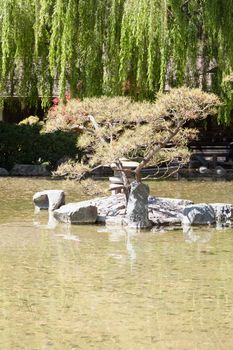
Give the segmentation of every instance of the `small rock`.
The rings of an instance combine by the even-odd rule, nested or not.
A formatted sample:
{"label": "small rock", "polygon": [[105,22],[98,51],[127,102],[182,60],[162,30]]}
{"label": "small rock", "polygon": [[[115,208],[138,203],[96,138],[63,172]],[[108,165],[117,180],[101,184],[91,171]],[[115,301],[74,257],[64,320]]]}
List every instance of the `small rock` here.
{"label": "small rock", "polygon": [[52,211],[59,208],[63,205],[65,204],[65,196],[64,191],[60,190],[48,190],[44,191],[38,192],[34,194],[33,199],[36,209],[43,210],[48,210]]}

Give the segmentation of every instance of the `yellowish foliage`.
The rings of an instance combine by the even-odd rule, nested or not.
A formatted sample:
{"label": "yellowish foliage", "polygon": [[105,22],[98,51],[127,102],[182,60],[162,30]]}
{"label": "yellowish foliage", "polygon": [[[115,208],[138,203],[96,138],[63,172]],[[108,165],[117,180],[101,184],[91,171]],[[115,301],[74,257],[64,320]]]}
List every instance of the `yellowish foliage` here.
{"label": "yellowish foliage", "polygon": [[31,125],[39,123],[39,121],[40,121],[38,116],[30,116],[26,118],[19,122],[19,125]]}
{"label": "yellowish foliage", "polygon": [[173,89],[167,94],[159,94],[155,103],[143,102],[134,102],[125,97],[105,97],[84,99],[83,101],[75,100],[68,101],[67,105],[59,105],[56,111],[52,111],[48,114],[48,118],[46,124],[46,130],[56,129],[69,129],[73,128],[80,133],[79,143],[79,147],[91,154],[90,165],[95,166],[101,164],[107,165],[115,161],[124,156],[129,158],[136,157],[143,160],[143,166],[146,164],[158,164],[162,162],[168,162],[173,159],[177,159],[181,162],[187,161],[189,154],[187,147],[187,142],[197,137],[197,130],[190,128],[188,123],[217,113],[217,108],[222,104],[216,95],[203,92],[199,89],[191,89],[184,87],[182,88]]}
{"label": "yellowish foliage", "polygon": [[65,162],[58,166],[58,168],[53,172],[53,176],[56,177],[66,177],[72,179],[79,179],[85,174],[91,170],[89,166],[81,164],[72,160],[67,160],[69,161]]}

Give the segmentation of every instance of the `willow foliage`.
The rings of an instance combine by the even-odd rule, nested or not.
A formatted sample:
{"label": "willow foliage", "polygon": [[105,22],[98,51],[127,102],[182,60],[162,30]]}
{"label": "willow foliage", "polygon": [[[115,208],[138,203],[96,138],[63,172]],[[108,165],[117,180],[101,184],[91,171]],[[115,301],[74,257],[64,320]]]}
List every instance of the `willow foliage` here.
{"label": "willow foliage", "polygon": [[[232,24],[233,0],[78,0],[0,0],[0,85],[2,94],[24,96],[34,103],[40,95],[44,106],[48,104],[52,95],[59,93],[62,99],[68,91],[72,96],[129,95],[137,99],[153,99],[157,92],[175,86],[187,85],[191,87],[200,87],[206,90],[212,90],[220,95],[226,103],[222,116],[226,121],[233,106],[232,85],[233,61],[233,28]],[[211,70],[215,66],[215,73]]]}

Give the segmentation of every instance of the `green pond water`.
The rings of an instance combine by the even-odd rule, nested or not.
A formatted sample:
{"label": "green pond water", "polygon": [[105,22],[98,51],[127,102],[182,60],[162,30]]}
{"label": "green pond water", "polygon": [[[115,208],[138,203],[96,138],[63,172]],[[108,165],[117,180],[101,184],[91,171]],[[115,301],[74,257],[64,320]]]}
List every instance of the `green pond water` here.
{"label": "green pond water", "polygon": [[[66,202],[83,199],[79,186],[74,183],[36,179],[0,178],[1,209],[0,214],[0,350],[6,350],[50,350],[92,349],[99,350],[161,350],[166,349],[189,350],[233,349],[233,229],[196,228],[192,231],[184,232],[182,230],[138,233],[120,228],[106,228],[102,226],[70,226],[59,224],[55,227],[48,219],[47,211],[35,215],[31,196],[37,191],[56,188],[66,190]],[[151,192],[158,195],[191,199],[197,202],[233,202],[233,182],[213,182],[150,182]]]}

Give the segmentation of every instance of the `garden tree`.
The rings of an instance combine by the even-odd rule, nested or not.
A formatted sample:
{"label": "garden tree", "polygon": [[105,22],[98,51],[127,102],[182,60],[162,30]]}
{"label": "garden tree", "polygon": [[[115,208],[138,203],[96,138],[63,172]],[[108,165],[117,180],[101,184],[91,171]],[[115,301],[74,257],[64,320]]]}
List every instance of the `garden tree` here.
{"label": "garden tree", "polygon": [[203,92],[199,89],[191,89],[184,87],[171,89],[170,93],[160,94],[155,103],[145,102],[135,102],[125,97],[110,98],[108,97],[85,99],[83,101],[72,99],[65,105],[59,105],[49,112],[46,127],[47,131],[74,129],[81,134],[78,146],[92,155],[87,165],[94,167],[101,165],[109,165],[114,162],[122,173],[125,187],[129,185],[125,176],[121,161],[122,157],[136,158],[140,161],[135,171],[135,178],[138,183],[142,182],[141,170],[148,165],[156,165],[176,159],[183,163],[187,161],[189,157],[188,142],[197,136],[197,130],[192,128],[190,123],[203,119],[210,115],[216,114],[220,101],[216,95]]}
{"label": "garden tree", "polygon": [[[206,90],[211,89],[225,100],[222,117],[226,122],[233,103],[231,75],[233,71],[233,28],[232,24],[233,2],[228,0],[75,0],[0,0],[0,89],[2,94],[9,95],[15,94],[28,99],[31,104],[36,104],[38,95],[42,96],[43,107],[48,105],[58,84],[60,97],[64,98],[68,89],[72,97],[126,94],[140,100],[154,98],[155,93],[164,91],[165,86],[175,87],[185,84],[191,87],[201,87]],[[215,67],[215,73],[208,73],[211,67]]]}

